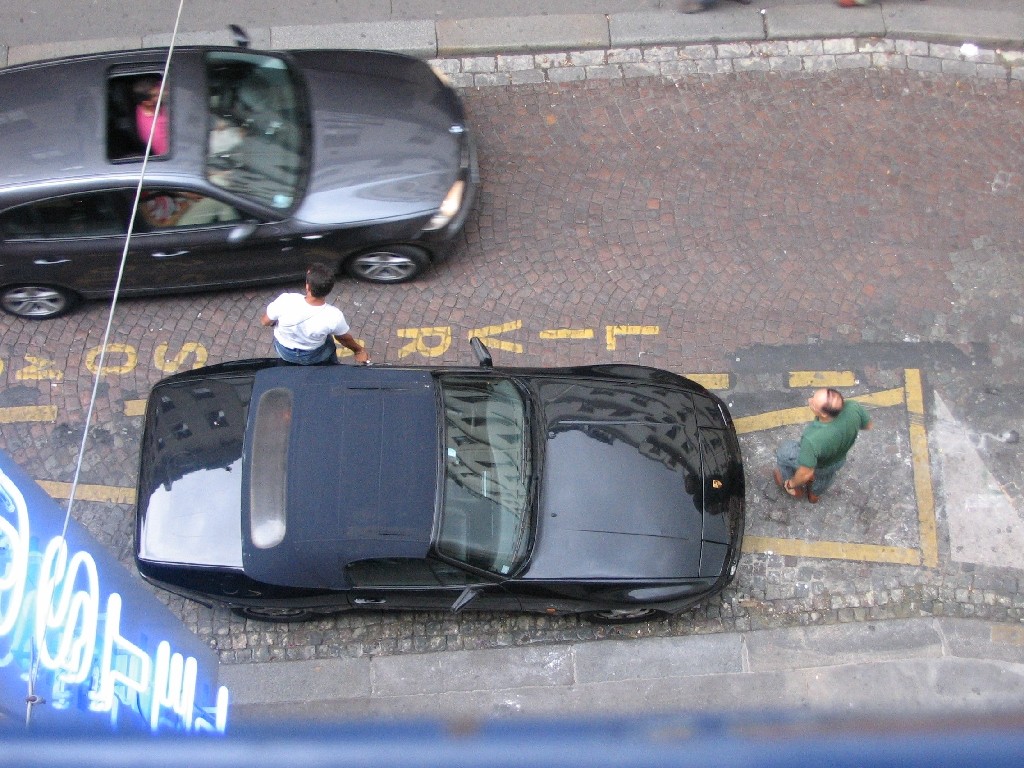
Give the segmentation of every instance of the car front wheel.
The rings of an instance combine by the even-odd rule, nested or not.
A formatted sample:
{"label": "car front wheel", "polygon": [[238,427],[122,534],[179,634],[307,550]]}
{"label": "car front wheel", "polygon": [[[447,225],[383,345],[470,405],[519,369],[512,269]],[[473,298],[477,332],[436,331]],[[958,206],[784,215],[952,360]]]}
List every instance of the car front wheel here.
{"label": "car front wheel", "polygon": [[584,618],[594,623],[611,624],[624,624],[664,618],[665,614],[655,609],[636,608],[634,609],[596,611],[583,614]]}
{"label": "car front wheel", "polygon": [[307,621],[319,618],[319,614],[304,609],[294,608],[264,608],[249,606],[238,606],[232,608],[234,613],[245,618],[261,621],[282,622],[294,622]]}
{"label": "car front wheel", "polygon": [[58,317],[73,308],[79,300],[76,294],[58,287],[38,285],[16,285],[5,287],[0,294],[0,306],[7,313],[27,319],[40,320]]}
{"label": "car front wheel", "polygon": [[349,275],[362,280],[377,283],[399,283],[411,280],[424,271],[429,264],[429,258],[423,250],[414,246],[404,245],[382,247],[355,255],[346,262],[345,268]]}

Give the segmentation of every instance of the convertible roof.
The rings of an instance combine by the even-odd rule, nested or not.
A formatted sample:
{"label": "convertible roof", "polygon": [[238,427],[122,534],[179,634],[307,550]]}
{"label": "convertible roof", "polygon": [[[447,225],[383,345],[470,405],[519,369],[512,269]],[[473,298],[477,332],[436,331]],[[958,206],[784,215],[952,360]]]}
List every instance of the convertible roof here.
{"label": "convertible roof", "polygon": [[243,561],[246,574],[265,583],[312,588],[345,588],[345,566],[350,562],[367,558],[424,557],[428,550],[434,517],[440,447],[434,377],[427,371],[341,365],[312,367],[286,366],[261,370],[256,377],[246,435],[243,486],[247,491],[253,487],[254,452],[265,446],[252,443],[264,393],[291,393],[290,435],[279,444],[287,446],[285,526],[281,542],[265,548],[255,547],[250,531],[251,494],[243,491]]}

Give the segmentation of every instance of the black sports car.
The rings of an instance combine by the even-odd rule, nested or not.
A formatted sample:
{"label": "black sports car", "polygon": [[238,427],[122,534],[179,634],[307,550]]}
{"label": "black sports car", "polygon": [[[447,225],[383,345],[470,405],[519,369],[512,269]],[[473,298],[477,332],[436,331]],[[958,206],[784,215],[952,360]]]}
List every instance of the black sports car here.
{"label": "black sports car", "polygon": [[[355,277],[386,284],[408,280],[447,254],[470,212],[479,181],[474,147],[459,97],[425,62],[395,53],[335,50],[260,52],[245,48],[176,48],[165,83],[162,75],[167,49],[148,49],[94,54],[0,68],[0,309],[31,320],[57,317],[83,299],[112,295],[130,221],[133,231],[121,289],[123,295],[146,295],[301,280],[310,261],[324,261]],[[133,206],[150,131],[146,121],[164,126],[154,137],[137,212]]]}
{"label": "black sports car", "polygon": [[729,412],[719,398],[686,378],[657,369],[617,364],[555,369],[494,368],[482,343],[473,339],[480,367],[291,366],[269,359],[228,363],[178,374],[158,383],[149,397],[138,487],[136,561],[141,575],[156,585],[207,604],[225,604],[247,617],[284,621],[355,608],[530,611],[552,614],[582,613],[601,621],[626,621],[679,612],[724,588],[732,580],[740,554],[744,520],[744,480],[739,447]]}

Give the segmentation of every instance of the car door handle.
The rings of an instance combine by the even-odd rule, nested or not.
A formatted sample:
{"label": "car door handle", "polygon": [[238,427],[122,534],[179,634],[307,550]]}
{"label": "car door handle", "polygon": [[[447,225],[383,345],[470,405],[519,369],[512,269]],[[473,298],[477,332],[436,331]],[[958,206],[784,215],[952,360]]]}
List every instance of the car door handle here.
{"label": "car door handle", "polygon": [[187,250],[180,250],[182,251],[171,252],[173,253],[157,252],[151,253],[151,257],[159,259],[171,258],[186,255],[190,252]]}
{"label": "car door handle", "polygon": [[70,263],[71,259],[37,259],[32,262],[36,265],[46,266],[49,265],[57,265],[65,263]]}
{"label": "car door handle", "polygon": [[385,599],[357,598],[353,598],[353,603],[357,605],[381,605],[386,603]]}

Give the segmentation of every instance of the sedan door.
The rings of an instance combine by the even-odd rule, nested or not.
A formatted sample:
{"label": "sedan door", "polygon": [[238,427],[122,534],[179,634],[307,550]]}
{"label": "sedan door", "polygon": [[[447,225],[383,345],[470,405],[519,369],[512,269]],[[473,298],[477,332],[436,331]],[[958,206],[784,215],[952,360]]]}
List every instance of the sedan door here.
{"label": "sedan door", "polygon": [[177,188],[151,187],[142,191],[129,258],[134,263],[133,280],[125,286],[127,290],[141,292],[216,287],[236,287],[248,284],[302,279],[308,266],[302,251],[294,246],[294,238],[286,236],[282,223],[262,221],[229,201],[214,194]]}
{"label": "sedan door", "polygon": [[461,569],[435,559],[401,558],[379,558],[352,562],[347,568],[347,574],[353,586],[348,599],[353,608],[408,610],[451,610],[464,607],[473,610],[518,611],[521,606],[517,598],[507,592],[501,584],[493,583]]}

